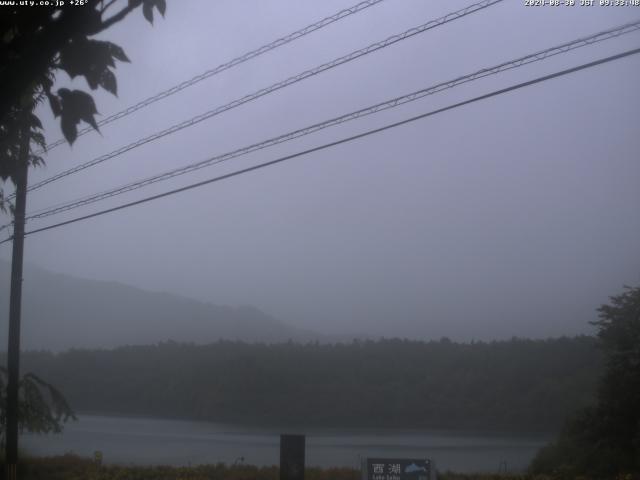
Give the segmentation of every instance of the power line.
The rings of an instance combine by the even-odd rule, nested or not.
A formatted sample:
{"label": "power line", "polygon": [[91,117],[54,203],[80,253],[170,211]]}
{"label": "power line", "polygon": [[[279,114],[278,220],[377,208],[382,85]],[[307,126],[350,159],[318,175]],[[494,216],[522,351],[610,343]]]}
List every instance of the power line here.
{"label": "power line", "polygon": [[[247,173],[332,147],[359,139],[451,110],[526,87],[600,65],[640,53],[640,47],[597,60],[520,83],[438,109],[400,121],[332,142],[286,156],[281,157],[271,161],[249,167],[230,173],[212,178],[135,201],[51,225],[26,232],[25,235],[30,235],[78,222],[138,205],[210,184]],[[2,244],[11,241],[10,237],[0,242]]]}
{"label": "power line", "polygon": [[[168,97],[200,82],[268,52],[292,42],[349,16],[360,12],[385,0],[366,0],[345,9],[314,23],[235,58],[212,69],[206,71],[170,88],[145,99],[98,122],[98,126],[103,126],[127,116],[158,101]],[[48,151],[67,142],[61,138],[47,146]],[[89,126],[78,131],[78,136],[91,132],[93,128]]]}
{"label": "power line", "polygon": [[141,188],[162,181],[220,163],[313,133],[340,124],[382,111],[396,107],[465,83],[526,65],[585,46],[640,30],[640,20],[615,27],[604,31],[493,66],[395,98],[309,126],[238,149],[206,159],[202,161],[181,167],[119,187],[53,206],[32,213],[27,216],[28,220],[39,219],[90,204],[108,198]]}
{"label": "power line", "polygon": [[504,0],[484,0],[459,10],[387,38],[363,48],[301,73],[250,94],[170,127],[166,129],[131,143],[118,149],[41,181],[29,187],[27,191],[32,191],[59,179],[78,172],[113,158],[133,149],[196,124],[249,102],[331,69],[392,45],[442,25],[492,6]]}

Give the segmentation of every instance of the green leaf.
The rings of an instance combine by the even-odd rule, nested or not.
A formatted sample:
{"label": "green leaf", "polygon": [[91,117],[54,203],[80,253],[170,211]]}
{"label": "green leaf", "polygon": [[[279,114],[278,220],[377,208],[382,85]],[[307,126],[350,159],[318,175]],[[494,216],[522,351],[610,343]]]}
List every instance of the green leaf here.
{"label": "green leaf", "polygon": [[84,75],[89,66],[92,61],[90,54],[91,53],[87,47],[88,45],[88,41],[86,37],[80,37],[75,39],[60,50],[60,68],[67,72],[70,77],[74,78],[79,75]]}
{"label": "green leaf", "polygon": [[130,62],[130,60],[127,56],[122,48],[118,45],[114,44],[110,42],[104,42],[109,45],[109,49],[112,56],[118,60],[122,61],[123,62]]}
{"label": "green leaf", "polygon": [[56,95],[52,94],[47,94],[47,96],[49,100],[51,109],[53,113],[56,118],[60,116],[62,111],[61,107],[60,100]]}
{"label": "green leaf", "polygon": [[158,10],[163,17],[164,17],[166,10],[166,1],[164,0],[156,0],[155,3],[155,5]]}
{"label": "green leaf", "polygon": [[105,70],[102,74],[99,82],[102,87],[117,97],[117,83],[116,78],[113,72],[109,70]]}
{"label": "green leaf", "polygon": [[101,85],[113,94],[114,83],[112,80],[113,74],[108,72],[110,72],[109,67],[115,67],[115,63],[114,59],[119,59],[123,61],[128,61],[128,59],[120,47],[110,42],[89,39],[80,36],[60,51],[60,67],[64,70],[73,78],[80,75],[84,76],[91,89],[96,89]]}
{"label": "green leaf", "polygon": [[77,123],[71,117],[67,115],[67,116],[63,115],[61,121],[61,128],[64,136],[70,145],[74,143],[77,138],[77,126],[76,128]]}
{"label": "green leaf", "polygon": [[35,166],[45,165],[44,159],[40,156],[34,155],[30,155],[28,161],[30,165]]}
{"label": "green leaf", "polygon": [[34,127],[42,130],[43,128],[42,124],[40,120],[37,116],[32,113],[30,115],[30,123],[32,128],[34,128]]}
{"label": "green leaf", "polygon": [[153,24],[153,4],[152,2],[148,0],[144,0],[142,11],[145,18],[150,24]]}
{"label": "green leaf", "polygon": [[44,135],[40,132],[36,131],[36,132],[31,131],[31,138],[32,140],[37,146],[46,151],[46,143]]}
{"label": "green leaf", "polygon": [[89,70],[85,75],[84,75],[88,85],[93,90],[97,89],[100,83],[100,79],[101,75],[99,72]]}
{"label": "green leaf", "polygon": [[93,98],[88,94],[82,91],[78,90],[71,91],[64,88],[58,91],[62,105],[62,113],[61,126],[65,137],[71,145],[77,138],[77,125],[81,120],[91,125],[95,130],[99,131],[94,115],[97,111]]}

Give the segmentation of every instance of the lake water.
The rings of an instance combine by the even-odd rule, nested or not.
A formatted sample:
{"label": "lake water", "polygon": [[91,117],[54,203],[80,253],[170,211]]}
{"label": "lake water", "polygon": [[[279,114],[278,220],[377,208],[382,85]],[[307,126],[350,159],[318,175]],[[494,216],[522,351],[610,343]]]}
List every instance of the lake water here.
{"label": "lake water", "polygon": [[279,433],[303,433],[307,435],[306,462],[308,466],[341,466],[359,468],[361,457],[409,457],[434,459],[437,469],[464,472],[504,470],[506,461],[507,471],[519,471],[526,467],[537,451],[550,438],[531,436],[525,437],[437,430],[415,431],[359,429],[310,429],[306,430],[254,428],[204,422],[154,419],[80,415],[78,421],[67,424],[63,434],[52,436],[22,435],[19,445],[28,452],[37,455],[59,455],[69,452],[92,457],[96,450],[102,451],[105,463],[134,464],[165,464],[179,466],[221,462],[232,464],[241,456],[246,464],[271,465],[279,463]]}

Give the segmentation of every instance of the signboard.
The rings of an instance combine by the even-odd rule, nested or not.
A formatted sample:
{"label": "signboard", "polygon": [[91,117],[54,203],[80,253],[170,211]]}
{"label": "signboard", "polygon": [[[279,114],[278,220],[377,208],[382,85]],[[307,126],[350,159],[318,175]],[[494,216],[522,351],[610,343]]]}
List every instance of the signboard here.
{"label": "signboard", "polygon": [[435,480],[435,476],[432,472],[433,467],[431,461],[427,459],[410,459],[368,458],[366,462],[366,480]]}

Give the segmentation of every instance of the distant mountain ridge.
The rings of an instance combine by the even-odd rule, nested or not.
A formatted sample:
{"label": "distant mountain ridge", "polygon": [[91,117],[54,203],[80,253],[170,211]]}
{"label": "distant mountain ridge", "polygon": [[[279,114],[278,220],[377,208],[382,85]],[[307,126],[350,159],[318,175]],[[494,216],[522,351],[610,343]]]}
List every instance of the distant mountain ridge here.
{"label": "distant mountain ridge", "polygon": [[[152,344],[169,340],[202,344],[222,339],[255,342],[309,341],[320,339],[321,335],[288,325],[254,307],[249,306],[233,307],[216,305],[167,293],[152,292],[114,282],[83,279],[63,274],[54,273],[25,264],[23,290],[21,340],[21,349],[59,351],[74,348],[111,348],[123,345]],[[0,260],[0,350],[6,350],[9,302],[10,263]]]}

